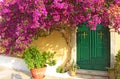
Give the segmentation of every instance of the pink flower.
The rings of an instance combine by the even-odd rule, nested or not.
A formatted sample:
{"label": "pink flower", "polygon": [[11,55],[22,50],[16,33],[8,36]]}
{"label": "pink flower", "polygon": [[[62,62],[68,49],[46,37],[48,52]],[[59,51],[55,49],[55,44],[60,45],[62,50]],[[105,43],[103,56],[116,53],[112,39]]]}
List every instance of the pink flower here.
{"label": "pink flower", "polygon": [[60,16],[58,15],[54,15],[53,17],[54,21],[59,21],[60,20]]}

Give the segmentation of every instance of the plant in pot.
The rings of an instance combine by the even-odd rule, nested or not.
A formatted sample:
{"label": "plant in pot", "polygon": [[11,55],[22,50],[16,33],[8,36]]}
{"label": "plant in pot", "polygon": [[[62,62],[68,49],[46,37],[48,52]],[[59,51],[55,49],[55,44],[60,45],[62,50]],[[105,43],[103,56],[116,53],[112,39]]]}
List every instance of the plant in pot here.
{"label": "plant in pot", "polygon": [[45,52],[39,52],[39,51],[36,47],[32,46],[31,46],[25,50],[22,57],[30,70],[31,73],[33,78],[36,79],[43,79],[44,78],[47,65],[47,64],[51,66],[56,64],[56,60],[55,62],[54,57],[55,53]]}
{"label": "plant in pot", "polygon": [[115,69],[116,79],[120,79],[120,50],[119,50],[117,55],[115,57],[115,64],[114,65]]}
{"label": "plant in pot", "polygon": [[77,71],[78,68],[79,70],[79,65],[78,67],[74,60],[70,63],[69,68],[69,73],[71,76],[75,76]]}
{"label": "plant in pot", "polygon": [[107,67],[109,79],[115,79],[115,68],[113,67]]}
{"label": "plant in pot", "polygon": [[59,66],[56,68],[56,72],[59,73],[64,73],[68,71],[66,68],[66,67]]}

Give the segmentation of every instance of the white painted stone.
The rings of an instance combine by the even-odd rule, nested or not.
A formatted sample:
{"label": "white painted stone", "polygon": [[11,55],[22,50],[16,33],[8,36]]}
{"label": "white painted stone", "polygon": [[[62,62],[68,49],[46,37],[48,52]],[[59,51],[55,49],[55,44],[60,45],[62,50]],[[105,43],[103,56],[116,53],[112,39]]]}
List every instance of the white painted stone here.
{"label": "white painted stone", "polygon": [[29,68],[28,70],[27,66],[23,60],[24,59],[12,57],[1,55],[0,56],[0,66],[5,66],[3,67],[11,68],[15,69],[29,72]]}

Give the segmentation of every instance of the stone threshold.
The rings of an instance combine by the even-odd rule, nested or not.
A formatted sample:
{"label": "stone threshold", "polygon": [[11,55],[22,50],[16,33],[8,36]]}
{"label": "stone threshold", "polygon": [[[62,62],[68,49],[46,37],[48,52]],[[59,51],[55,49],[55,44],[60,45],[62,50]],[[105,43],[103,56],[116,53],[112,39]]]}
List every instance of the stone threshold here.
{"label": "stone threshold", "polygon": [[93,70],[89,70],[79,69],[77,72],[77,74],[89,75],[98,76],[108,77],[108,72],[106,71],[101,71]]}

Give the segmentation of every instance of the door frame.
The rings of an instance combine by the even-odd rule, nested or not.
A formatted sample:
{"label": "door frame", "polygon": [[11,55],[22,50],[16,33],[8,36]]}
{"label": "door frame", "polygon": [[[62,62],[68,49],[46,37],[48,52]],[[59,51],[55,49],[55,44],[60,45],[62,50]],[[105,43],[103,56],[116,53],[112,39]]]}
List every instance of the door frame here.
{"label": "door frame", "polygon": [[[109,28],[110,34],[110,67],[113,67],[114,66],[115,56],[116,55],[115,52],[116,52],[115,47],[115,30],[111,28]],[[78,27],[77,26],[75,30],[74,28],[74,33],[73,31],[71,39],[72,41],[72,52],[71,50],[72,54],[71,52],[71,58],[75,60],[76,63],[77,59],[77,31]]]}

